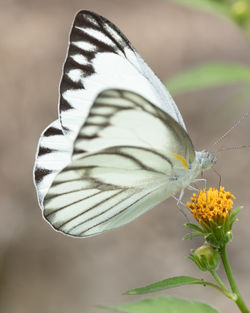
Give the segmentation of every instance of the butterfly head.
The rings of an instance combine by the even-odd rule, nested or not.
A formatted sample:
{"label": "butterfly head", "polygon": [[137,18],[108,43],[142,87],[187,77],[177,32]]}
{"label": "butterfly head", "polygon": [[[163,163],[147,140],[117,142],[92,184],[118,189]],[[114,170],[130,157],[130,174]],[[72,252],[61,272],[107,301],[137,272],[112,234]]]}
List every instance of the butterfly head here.
{"label": "butterfly head", "polygon": [[212,153],[205,150],[197,152],[196,153],[196,158],[200,166],[201,170],[205,170],[211,168],[216,162],[216,158]]}

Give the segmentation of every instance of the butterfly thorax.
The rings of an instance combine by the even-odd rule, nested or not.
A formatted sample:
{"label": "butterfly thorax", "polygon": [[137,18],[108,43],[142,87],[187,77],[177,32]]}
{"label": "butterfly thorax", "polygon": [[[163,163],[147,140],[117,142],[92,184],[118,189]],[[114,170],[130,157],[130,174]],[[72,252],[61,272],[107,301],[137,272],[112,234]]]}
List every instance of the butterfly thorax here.
{"label": "butterfly thorax", "polygon": [[178,189],[187,187],[201,172],[210,168],[215,164],[216,160],[215,156],[211,153],[207,151],[203,150],[204,151],[195,152],[195,158],[193,162],[189,162],[188,167],[189,168],[185,167],[177,166],[174,171],[174,174],[171,180],[172,180],[172,186],[174,191],[176,189],[175,193]]}

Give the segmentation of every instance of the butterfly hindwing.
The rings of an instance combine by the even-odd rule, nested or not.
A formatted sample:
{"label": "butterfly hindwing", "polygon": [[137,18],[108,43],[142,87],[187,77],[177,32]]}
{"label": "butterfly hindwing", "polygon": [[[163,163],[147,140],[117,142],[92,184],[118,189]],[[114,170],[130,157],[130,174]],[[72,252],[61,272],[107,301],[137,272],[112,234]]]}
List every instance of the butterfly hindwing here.
{"label": "butterfly hindwing", "polygon": [[45,217],[54,228],[71,235],[84,237],[96,234],[126,224],[174,193],[176,188],[174,178],[175,170],[183,167],[181,163],[176,162],[173,152],[185,158],[193,158],[194,153],[192,143],[188,138],[184,129],[170,116],[139,95],[132,92],[121,90],[106,90],[97,97],[84,124],[81,128],[74,143],[72,161],[56,175],[43,203]]}
{"label": "butterfly hindwing", "polygon": [[[118,227],[129,222],[144,212],[167,196],[165,183],[167,178],[166,172],[171,173],[171,163],[166,159],[148,150],[132,147],[117,147],[104,149],[98,153],[88,155],[74,161],[57,175],[44,201],[44,216],[56,229],[74,236],[89,236],[110,229]],[[148,157],[152,167],[153,159],[157,162],[158,169],[160,166],[159,162],[162,162],[162,172],[146,167]],[[145,156],[142,163],[135,155]],[[160,190],[164,190],[164,193],[159,194]],[[164,169],[166,173],[162,173]],[[153,196],[157,194],[157,198]]]}

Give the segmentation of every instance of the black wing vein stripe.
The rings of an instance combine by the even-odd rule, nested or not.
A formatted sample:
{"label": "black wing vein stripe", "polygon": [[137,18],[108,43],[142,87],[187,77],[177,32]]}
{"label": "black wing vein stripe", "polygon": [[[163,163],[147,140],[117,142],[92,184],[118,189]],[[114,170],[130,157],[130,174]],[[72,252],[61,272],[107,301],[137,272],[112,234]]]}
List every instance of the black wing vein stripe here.
{"label": "black wing vein stripe", "polygon": [[[130,208],[132,206],[147,196],[153,191],[151,189],[150,191],[143,195],[138,199],[133,202],[133,203],[127,206],[121,210],[110,217],[106,219],[105,219],[98,223],[86,229],[79,234],[82,235],[88,231],[102,224],[111,220],[119,215]],[[83,223],[81,223],[75,227],[73,228],[75,228],[85,223],[84,221]],[[110,208],[111,209],[116,208],[117,204]],[[158,186],[154,191],[162,187],[160,186]],[[98,215],[98,216],[102,215],[107,212],[103,212],[103,213]],[[121,202],[121,203],[126,200],[126,199],[122,201]],[[73,229],[69,230],[72,231]]]}
{"label": "black wing vein stripe", "polygon": [[[78,188],[80,189],[75,189],[70,191],[54,194],[48,194],[46,197],[46,201],[48,201],[62,195],[69,195],[75,193],[76,193],[83,190],[82,188]],[[84,190],[92,190],[94,187],[94,189],[98,189],[100,186],[100,184],[95,186],[93,185],[89,187],[84,187]],[[82,181],[82,179],[79,179],[79,181]],[[62,182],[61,184],[63,184]]]}
{"label": "black wing vein stripe", "polygon": [[[76,201],[71,202],[68,204],[63,206],[56,209],[52,209],[52,211],[44,216],[47,218],[53,214],[54,214],[64,209],[73,205],[81,202],[91,198],[97,195],[102,193],[102,191],[97,191],[97,192],[93,194],[80,199]],[[46,200],[44,204],[45,206],[45,208],[48,204],[50,200]]]}
{"label": "black wing vein stripe", "polygon": [[[84,215],[97,207],[103,204],[111,199],[113,199],[120,194],[124,192],[124,190],[120,190],[115,194],[113,194],[107,198],[99,202],[85,210],[83,211],[85,212],[80,213],[75,216],[74,216],[70,219],[69,219],[59,226],[58,228],[61,229],[67,224],[71,222],[75,219],[79,217]],[[95,217],[100,215],[103,213],[99,214],[98,214],[82,222],[83,223],[84,223],[95,218]],[[73,227],[68,231],[74,230],[73,229],[78,226],[77,225]],[[113,207],[111,207],[104,211],[105,212],[111,209]]]}

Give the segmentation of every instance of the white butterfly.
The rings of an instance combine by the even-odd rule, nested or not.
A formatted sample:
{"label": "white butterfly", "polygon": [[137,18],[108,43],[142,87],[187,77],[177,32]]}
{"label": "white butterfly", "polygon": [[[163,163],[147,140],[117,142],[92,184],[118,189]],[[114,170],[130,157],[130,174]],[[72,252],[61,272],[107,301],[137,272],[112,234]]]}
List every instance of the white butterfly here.
{"label": "white butterfly", "polygon": [[39,202],[45,218],[56,230],[72,236],[83,237],[91,236],[124,225],[159,203],[187,187],[203,169],[211,167],[215,160],[211,153],[205,152],[195,152],[191,140],[186,131],[185,125],[176,105],[165,87],[139,55],[125,36],[111,22],[92,12],[80,11],[76,16],[72,27],[67,57],[64,66],[60,87],[59,118],[47,127],[40,137],[34,169],[34,179]]}

